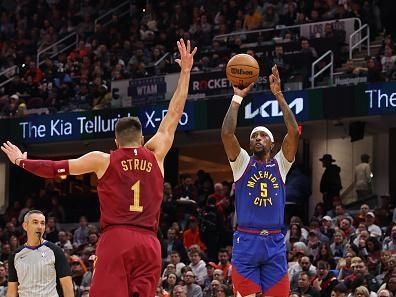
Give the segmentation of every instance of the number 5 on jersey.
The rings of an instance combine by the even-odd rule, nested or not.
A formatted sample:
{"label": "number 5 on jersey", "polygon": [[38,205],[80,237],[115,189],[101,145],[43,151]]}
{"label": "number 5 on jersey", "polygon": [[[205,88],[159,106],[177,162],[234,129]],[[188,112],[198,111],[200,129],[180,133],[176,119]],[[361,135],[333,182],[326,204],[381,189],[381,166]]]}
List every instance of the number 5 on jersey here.
{"label": "number 5 on jersey", "polygon": [[134,184],[132,185],[131,189],[133,192],[133,205],[132,203],[129,207],[129,211],[138,212],[143,212],[143,206],[140,206],[140,180],[139,180]]}

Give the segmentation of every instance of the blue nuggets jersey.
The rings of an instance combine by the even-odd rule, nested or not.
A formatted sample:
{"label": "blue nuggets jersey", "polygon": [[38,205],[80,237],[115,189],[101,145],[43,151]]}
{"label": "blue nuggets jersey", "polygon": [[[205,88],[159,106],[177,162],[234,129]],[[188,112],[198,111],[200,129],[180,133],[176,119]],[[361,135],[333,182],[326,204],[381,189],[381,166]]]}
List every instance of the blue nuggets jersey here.
{"label": "blue nuggets jersey", "polygon": [[276,159],[270,159],[267,163],[258,161],[254,157],[250,157],[250,160],[243,174],[235,183],[235,188],[237,224],[241,227],[257,229],[281,229],[284,223],[284,212],[286,196],[285,193],[285,186],[281,176],[278,163]]}

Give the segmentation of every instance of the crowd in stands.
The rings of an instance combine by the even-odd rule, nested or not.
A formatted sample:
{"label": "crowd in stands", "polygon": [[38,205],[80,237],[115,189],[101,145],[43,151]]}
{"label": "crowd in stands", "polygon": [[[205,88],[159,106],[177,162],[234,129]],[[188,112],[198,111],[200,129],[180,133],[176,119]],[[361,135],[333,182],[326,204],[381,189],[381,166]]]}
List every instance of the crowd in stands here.
{"label": "crowd in stands", "polygon": [[[288,271],[291,287],[290,296],[334,297],[359,296],[361,291],[367,297],[392,297],[396,292],[396,220],[394,213],[394,203],[389,196],[382,196],[380,206],[371,210],[364,202],[357,211],[349,212],[342,204],[340,199],[334,199],[331,208],[326,212],[323,202],[317,205],[312,216],[302,216],[301,208],[290,217],[285,235],[287,249]],[[232,236],[235,226],[233,185],[228,182],[214,182],[209,174],[201,170],[194,176],[184,173],[180,178],[180,184],[173,187],[169,182],[164,183],[162,209],[158,234],[162,249],[163,269],[156,296],[160,297],[173,296],[204,297],[232,296],[231,262],[232,250]],[[5,295],[7,283],[7,260],[11,252],[24,243],[26,238],[21,228],[21,224],[24,214],[31,209],[38,208],[45,212],[47,217],[46,239],[60,246],[69,260],[76,296],[88,296],[95,254],[96,245],[100,237],[100,230],[97,226],[97,217],[90,224],[85,216],[80,216],[78,224],[71,224],[67,218],[73,217],[59,202],[56,194],[46,191],[43,196],[35,195],[27,196],[24,201],[15,201],[0,218],[2,222],[0,230],[0,297]]]}
{"label": "crowd in stands", "polygon": [[[323,32],[303,39],[296,30],[283,29],[281,27],[356,16],[371,27],[371,37],[382,31],[394,29],[386,19],[388,1],[348,0],[344,1],[328,0],[293,0],[277,1],[273,0],[194,1],[131,1],[128,15],[124,18],[114,14],[109,24],[93,23],[96,18],[118,3],[106,0],[98,1],[26,1],[2,2],[0,33],[1,47],[0,71],[17,64],[16,71],[3,74],[3,80],[14,79],[2,87],[0,101],[0,117],[23,116],[27,114],[27,109],[46,107],[48,112],[59,112],[109,108],[111,103],[110,83],[114,80],[144,77],[178,71],[174,58],[176,40],[181,37],[192,40],[199,48],[193,71],[207,71],[223,69],[230,57],[235,53],[246,52],[254,56],[267,68],[276,62],[285,82],[290,78],[300,80],[307,86],[312,61],[329,49],[334,50],[336,66],[347,61],[341,50],[345,42],[345,32],[328,23]],[[366,74],[369,82],[393,79],[395,57],[393,36],[386,36],[383,48],[367,60],[367,67],[354,67],[351,73],[358,75]],[[71,32],[78,32],[79,41],[75,49],[57,54],[56,49],[43,55],[39,66],[36,60],[37,51],[50,45]],[[279,28],[273,31],[256,35],[245,33],[251,29]],[[226,38],[213,39],[216,35],[237,32],[241,34]],[[157,67],[153,65],[166,53],[171,53]],[[262,75],[269,72],[263,66]]]}

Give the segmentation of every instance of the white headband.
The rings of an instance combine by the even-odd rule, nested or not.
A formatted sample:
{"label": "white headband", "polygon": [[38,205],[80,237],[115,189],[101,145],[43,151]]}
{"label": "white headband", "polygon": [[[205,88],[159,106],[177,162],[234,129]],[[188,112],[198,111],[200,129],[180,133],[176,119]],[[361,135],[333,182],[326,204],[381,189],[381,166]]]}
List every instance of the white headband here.
{"label": "white headband", "polygon": [[274,139],[273,135],[269,129],[263,126],[258,126],[256,127],[252,130],[252,131],[250,135],[250,139],[252,137],[253,133],[258,132],[256,131],[260,131],[266,133],[269,137],[272,143],[273,141],[274,143]]}

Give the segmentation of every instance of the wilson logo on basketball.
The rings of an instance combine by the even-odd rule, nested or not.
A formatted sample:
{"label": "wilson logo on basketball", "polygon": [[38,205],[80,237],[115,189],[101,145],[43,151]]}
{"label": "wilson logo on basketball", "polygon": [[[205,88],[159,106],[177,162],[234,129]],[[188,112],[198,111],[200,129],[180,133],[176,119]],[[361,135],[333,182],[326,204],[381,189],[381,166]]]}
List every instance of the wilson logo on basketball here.
{"label": "wilson logo on basketball", "polygon": [[246,75],[251,75],[249,76],[253,75],[253,71],[249,71],[239,68],[235,68],[231,67],[231,74]]}

